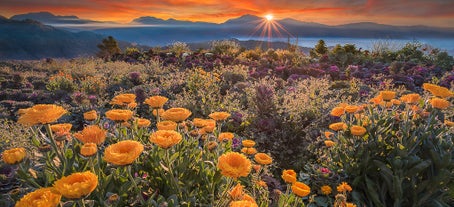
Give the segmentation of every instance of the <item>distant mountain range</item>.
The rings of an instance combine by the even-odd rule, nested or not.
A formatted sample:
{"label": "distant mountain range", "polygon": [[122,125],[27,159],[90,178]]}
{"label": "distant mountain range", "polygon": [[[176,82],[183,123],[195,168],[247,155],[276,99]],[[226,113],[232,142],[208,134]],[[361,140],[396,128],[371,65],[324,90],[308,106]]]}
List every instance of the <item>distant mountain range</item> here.
{"label": "distant mountain range", "polygon": [[[195,22],[172,19],[166,20],[150,16],[139,17],[127,24],[122,24],[111,22],[104,22],[82,19],[75,16],[60,16],[47,12],[14,15],[10,19],[0,16],[0,59],[18,58],[67,57],[65,58],[96,54],[96,45],[100,43],[103,37],[110,36],[122,41],[151,46],[164,46],[177,41],[186,42],[206,42],[214,40],[235,38],[244,39],[259,39],[263,32],[259,25],[265,24],[264,19],[253,15],[246,15],[236,18],[230,19],[223,23]],[[270,23],[276,24],[282,37],[316,37],[321,39],[331,37],[368,38],[391,39],[454,38],[454,28],[441,28],[425,26],[396,26],[365,22],[332,26],[310,22],[305,22],[289,18],[276,20]],[[273,38],[277,36],[277,31],[272,31]]]}

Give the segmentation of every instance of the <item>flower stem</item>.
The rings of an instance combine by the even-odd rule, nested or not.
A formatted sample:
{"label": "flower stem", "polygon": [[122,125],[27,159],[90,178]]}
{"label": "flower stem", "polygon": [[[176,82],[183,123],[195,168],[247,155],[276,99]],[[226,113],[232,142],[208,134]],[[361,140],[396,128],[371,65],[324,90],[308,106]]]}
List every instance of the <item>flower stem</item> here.
{"label": "flower stem", "polygon": [[129,177],[129,178],[133,184],[137,195],[138,195],[140,203],[142,204],[140,205],[144,205],[145,203],[145,201],[142,195],[142,193],[135,180],[133,176],[132,177],[131,168],[132,168],[131,165],[128,165],[127,168],[127,173]]}

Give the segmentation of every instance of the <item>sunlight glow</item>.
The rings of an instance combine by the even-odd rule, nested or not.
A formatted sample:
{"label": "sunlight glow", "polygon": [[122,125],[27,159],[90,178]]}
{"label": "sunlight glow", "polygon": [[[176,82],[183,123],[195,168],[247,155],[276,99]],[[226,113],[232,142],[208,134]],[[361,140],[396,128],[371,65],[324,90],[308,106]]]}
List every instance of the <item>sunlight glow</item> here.
{"label": "sunlight glow", "polygon": [[273,19],[273,15],[271,14],[267,14],[265,17],[267,21],[272,21]]}

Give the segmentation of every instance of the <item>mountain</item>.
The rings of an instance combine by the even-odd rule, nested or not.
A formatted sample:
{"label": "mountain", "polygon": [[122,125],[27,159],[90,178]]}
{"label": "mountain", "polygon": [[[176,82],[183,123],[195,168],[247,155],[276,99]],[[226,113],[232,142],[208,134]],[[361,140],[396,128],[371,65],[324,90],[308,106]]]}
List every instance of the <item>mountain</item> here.
{"label": "mountain", "polygon": [[148,16],[142,16],[144,17],[140,17],[133,20],[130,24],[134,24],[151,25],[171,25],[176,26],[174,25],[185,26],[197,26],[195,25],[202,26],[212,26],[217,24],[205,22],[198,22],[186,21],[178,20],[171,18],[167,20],[162,19],[154,17]]}
{"label": "mountain", "polygon": [[227,20],[227,21],[222,24],[225,25],[232,25],[237,24],[235,25],[242,24],[257,24],[257,22],[259,22],[263,20],[263,18],[256,16],[248,14],[241,16],[237,18]]}
{"label": "mountain", "polygon": [[41,22],[45,24],[79,24],[96,23],[100,23],[96,21],[80,19],[76,16],[63,16],[55,15],[49,12],[34,12],[36,13],[31,13],[15,15],[10,18],[10,19],[15,20],[23,20],[30,19],[35,20]]}
{"label": "mountain", "polygon": [[75,33],[45,25],[39,22],[32,20],[24,20],[20,21],[8,19],[0,19],[0,59],[27,59],[56,58],[72,58],[82,56],[90,56],[95,55],[98,50],[97,45],[102,42],[103,36],[95,33],[86,31]]}

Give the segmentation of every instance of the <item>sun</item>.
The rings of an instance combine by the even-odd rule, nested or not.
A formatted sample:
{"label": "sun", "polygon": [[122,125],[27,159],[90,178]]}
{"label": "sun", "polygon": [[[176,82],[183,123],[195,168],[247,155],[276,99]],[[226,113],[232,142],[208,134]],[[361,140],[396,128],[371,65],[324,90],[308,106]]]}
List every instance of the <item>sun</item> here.
{"label": "sun", "polygon": [[273,19],[273,15],[271,14],[267,14],[266,16],[265,14],[265,19],[268,21],[272,21]]}

